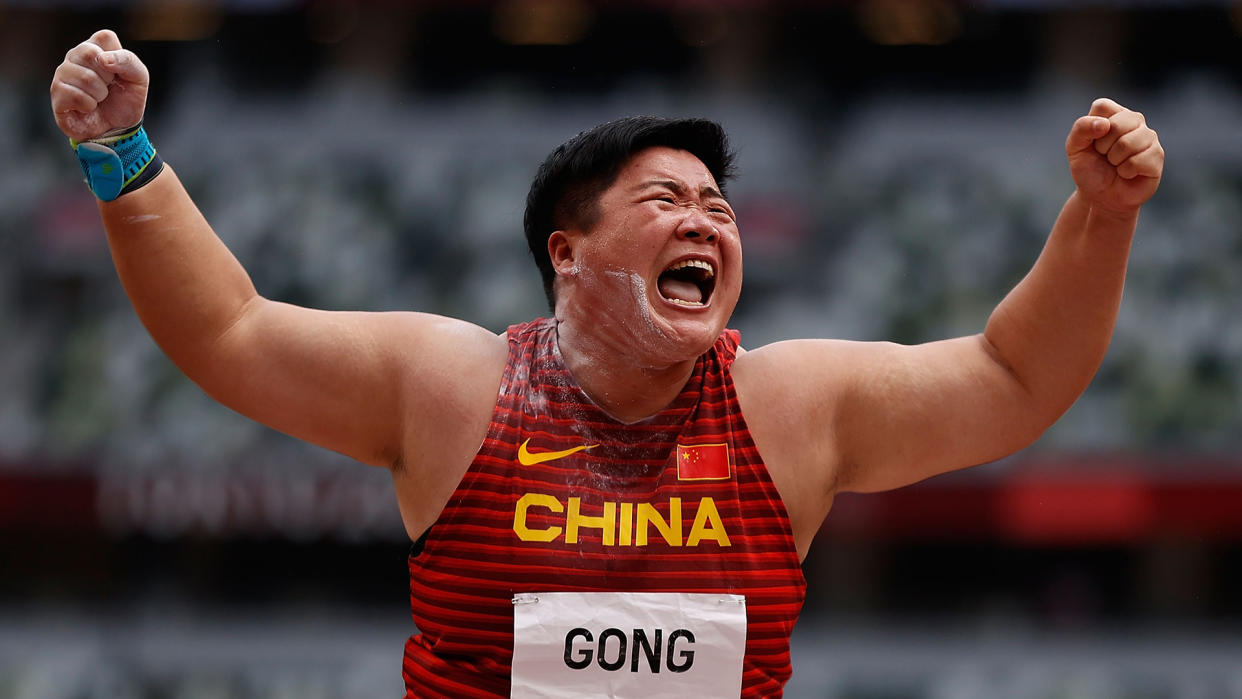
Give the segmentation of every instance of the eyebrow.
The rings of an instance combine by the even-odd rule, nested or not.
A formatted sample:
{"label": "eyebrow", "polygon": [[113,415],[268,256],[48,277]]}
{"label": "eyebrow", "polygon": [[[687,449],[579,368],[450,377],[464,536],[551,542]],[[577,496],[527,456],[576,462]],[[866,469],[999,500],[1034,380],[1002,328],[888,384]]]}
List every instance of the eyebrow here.
{"label": "eyebrow", "polygon": [[[655,179],[642,182],[635,187],[633,191],[639,191],[653,187],[660,186],[664,187],[672,191],[679,196],[683,196],[688,192],[687,188],[677,181],[661,179]],[[718,198],[727,202],[727,199],[717,188],[707,185],[699,189],[700,196],[711,198]]]}

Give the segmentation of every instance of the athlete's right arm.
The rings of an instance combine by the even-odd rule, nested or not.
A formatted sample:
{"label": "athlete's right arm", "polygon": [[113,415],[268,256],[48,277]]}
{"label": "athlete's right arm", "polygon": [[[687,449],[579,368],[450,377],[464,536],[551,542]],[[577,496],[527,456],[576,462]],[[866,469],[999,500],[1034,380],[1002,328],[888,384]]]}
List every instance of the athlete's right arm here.
{"label": "athlete's right arm", "polygon": [[[404,450],[421,435],[437,435],[439,423],[462,425],[463,415],[477,413],[475,405],[492,402],[507,344],[484,328],[446,318],[418,313],[353,313],[314,311],[260,297],[243,267],[215,234],[170,168],[166,168],[145,186],[99,206],[119,277],[144,325],[167,355],[210,395],[231,408],[269,426],[374,465],[391,466],[402,461]],[[115,34],[105,29],[71,50],[55,73],[50,95],[57,123],[68,137],[79,141],[140,123],[145,105],[148,72],[136,55],[123,49]]]}

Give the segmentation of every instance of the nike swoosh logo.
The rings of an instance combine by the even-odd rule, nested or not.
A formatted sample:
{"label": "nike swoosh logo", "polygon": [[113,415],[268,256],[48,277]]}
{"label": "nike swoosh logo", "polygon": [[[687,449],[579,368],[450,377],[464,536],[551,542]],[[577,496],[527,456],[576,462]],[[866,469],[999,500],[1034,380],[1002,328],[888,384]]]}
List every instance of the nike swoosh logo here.
{"label": "nike swoosh logo", "polygon": [[578,452],[591,449],[597,446],[597,444],[579,446],[564,450],[558,451],[537,452],[533,453],[528,450],[527,446],[530,440],[529,438],[519,446],[518,453],[518,460],[521,465],[528,466],[560,459]]}

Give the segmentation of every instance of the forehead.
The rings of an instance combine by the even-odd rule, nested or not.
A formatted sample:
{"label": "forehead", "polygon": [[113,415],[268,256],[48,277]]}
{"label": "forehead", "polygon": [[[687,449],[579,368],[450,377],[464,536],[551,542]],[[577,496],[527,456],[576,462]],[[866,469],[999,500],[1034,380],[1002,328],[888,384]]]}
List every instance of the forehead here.
{"label": "forehead", "polygon": [[616,184],[627,189],[650,181],[663,180],[676,182],[695,191],[707,187],[718,189],[717,183],[706,165],[689,151],[662,146],[653,146],[638,152],[626,162],[619,174]]}

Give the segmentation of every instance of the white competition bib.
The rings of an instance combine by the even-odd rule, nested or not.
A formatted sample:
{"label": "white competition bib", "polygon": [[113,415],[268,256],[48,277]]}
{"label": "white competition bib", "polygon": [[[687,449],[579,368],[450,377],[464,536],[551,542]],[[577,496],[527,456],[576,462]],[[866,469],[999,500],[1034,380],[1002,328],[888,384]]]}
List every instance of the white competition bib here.
{"label": "white competition bib", "polygon": [[514,597],[514,643],[511,698],[578,699],[586,696],[631,699],[681,698],[692,696],[739,697],[747,629],[745,596],[721,594],[656,593],[602,593],[553,592],[520,594]]}

